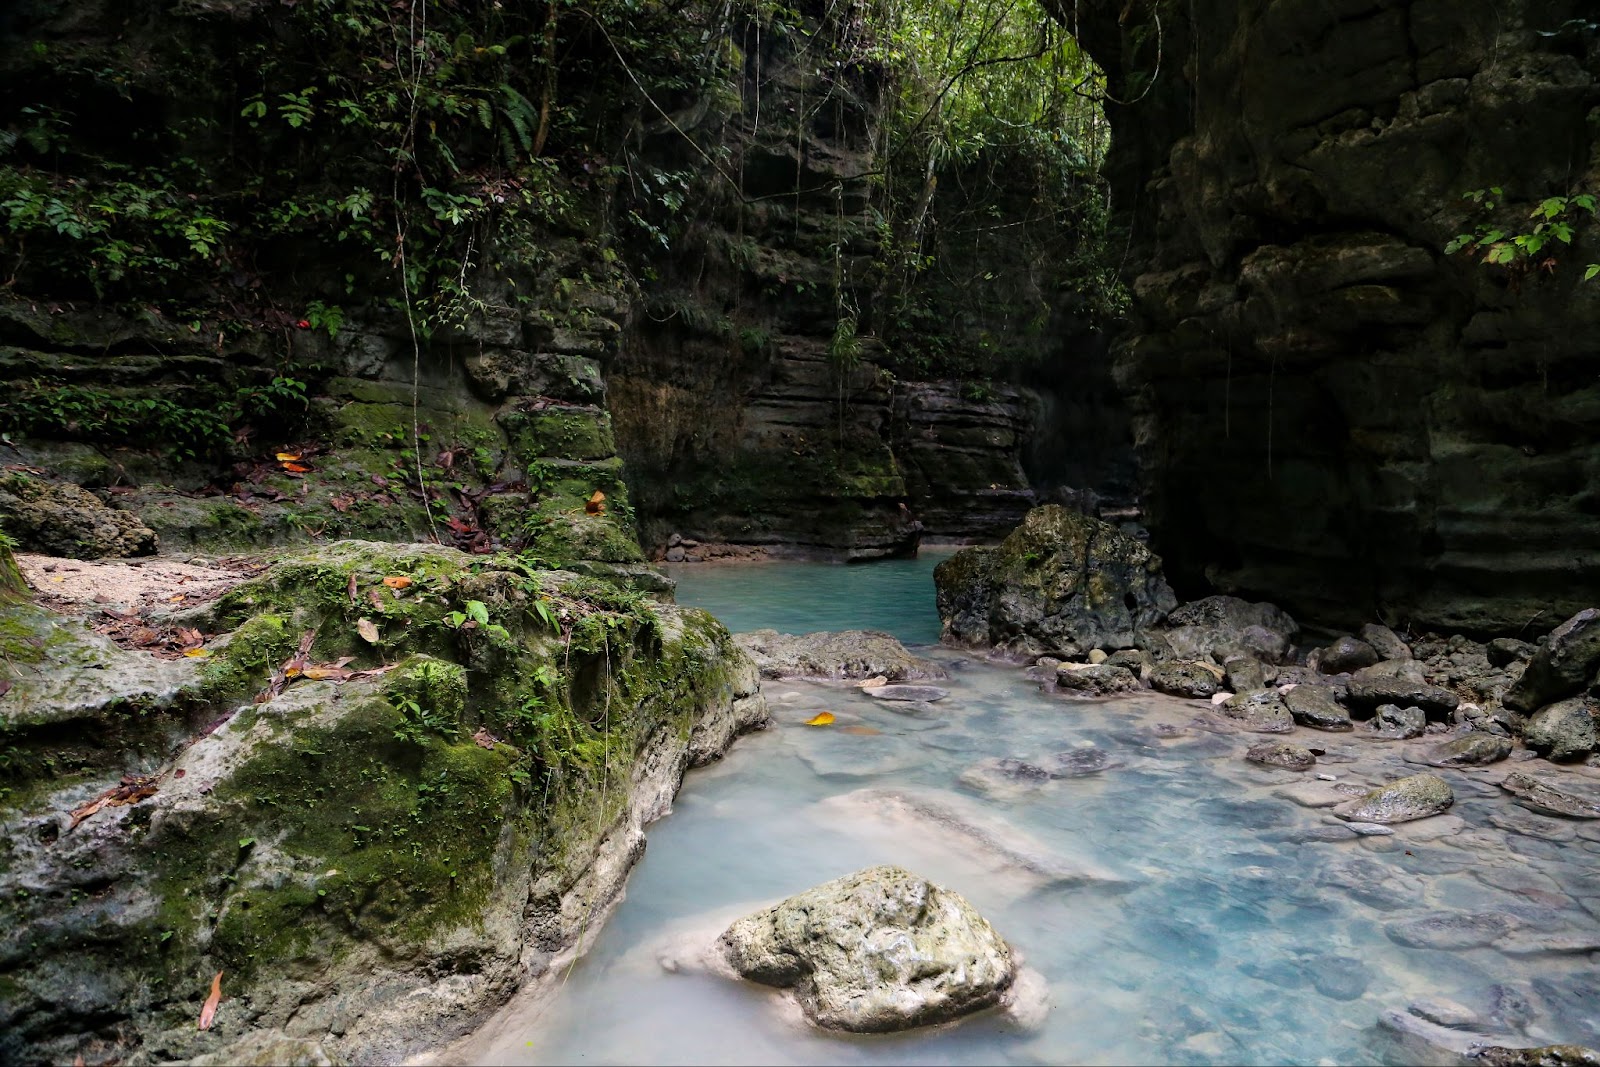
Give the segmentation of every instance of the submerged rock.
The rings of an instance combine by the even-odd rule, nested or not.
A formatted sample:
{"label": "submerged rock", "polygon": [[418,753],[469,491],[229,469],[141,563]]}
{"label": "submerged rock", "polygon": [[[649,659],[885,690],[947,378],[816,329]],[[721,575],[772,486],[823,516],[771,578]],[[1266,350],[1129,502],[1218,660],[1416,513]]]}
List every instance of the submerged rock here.
{"label": "submerged rock", "polygon": [[882,685],[861,689],[865,694],[879,700],[899,702],[931,702],[944,699],[949,696],[949,691],[940,687],[916,685]]}
{"label": "submerged rock", "polygon": [[1585,756],[1597,747],[1597,733],[1593,705],[1586,697],[1573,697],[1544,707],[1532,715],[1523,727],[1523,739],[1526,744],[1550,760],[1564,760]]}
{"label": "submerged rock", "polygon": [[1310,750],[1302,746],[1283,741],[1261,741],[1250,747],[1246,753],[1246,759],[1259,764],[1280,767],[1292,770],[1307,770],[1316,764],[1316,757]]}
{"label": "submerged rock", "polygon": [[1454,796],[1448,784],[1436,775],[1426,773],[1403,778],[1370,791],[1361,797],[1332,807],[1333,813],[1348,821],[1392,824],[1420,819],[1442,813],[1454,803]]}
{"label": "submerged rock", "polygon": [[938,606],[945,640],[966,646],[999,646],[1025,640],[1066,653],[1096,648],[1108,651],[1133,647],[1138,634],[1159,624],[1177,601],[1161,574],[1160,560],[1147,546],[1110,525],[1054,504],[1031,509],[1022,523],[997,547],[964,549],[938,565],[934,572]]}
{"label": "submerged rock", "polygon": [[896,866],[879,866],[830,881],[732,924],[719,938],[719,947],[735,972],[752,981],[791,990],[810,1021],[824,1028],[866,1033],[892,1032],[946,1021],[998,1004],[1018,973],[1009,946],[964,898]]}
{"label": "submerged rock", "polygon": [[1529,713],[1557,700],[1577,694],[1594,679],[1600,666],[1600,609],[1588,608],[1563,622],[1540,643],[1522,675],[1505,693],[1504,704],[1513,710]]}
{"label": "submerged rock", "polygon": [[1474,913],[1443,912],[1387,925],[1385,932],[1392,941],[1410,947],[1449,950],[1458,950],[1489,945],[1511,932],[1517,924],[1511,917],[1497,912]]}
{"label": "submerged rock", "polygon": [[1208,699],[1222,690],[1222,671],[1208,664],[1195,661],[1169,661],[1155,667],[1148,678],[1152,687],[1161,693],[1193,699]]}
{"label": "submerged rock", "polygon": [[1231,697],[1219,706],[1222,713],[1239,724],[1243,730],[1261,733],[1287,733],[1292,731],[1294,724],[1293,717],[1275,690],[1264,689]]}
{"label": "submerged rock", "polygon": [[768,678],[806,677],[838,680],[869,679],[880,676],[890,681],[942,679],[947,673],[936,664],[911,653],[892,635],[878,631],[855,630],[797,635],[783,634],[771,628],[735,635],[735,640],[754,660],[762,676]]}
{"label": "submerged rock", "polygon": [[1600,800],[1592,796],[1584,796],[1560,788],[1520,772],[1512,772],[1501,782],[1502,788],[1516,796],[1522,804],[1537,811],[1579,819],[1600,819]]}
{"label": "submerged rock", "polygon": [[1333,691],[1327,687],[1299,684],[1283,695],[1283,701],[1297,724],[1326,731],[1347,731],[1353,729],[1353,723],[1347,710],[1334,699]]}
{"label": "submerged rock", "polygon": [[1430,749],[1421,758],[1421,762],[1438,767],[1453,767],[1485,765],[1505,758],[1510,755],[1513,747],[1509,739],[1500,735],[1474,730]]}
{"label": "submerged rock", "polygon": [[1298,624],[1285,612],[1269,603],[1251,603],[1232,596],[1212,596],[1180,606],[1168,615],[1169,630],[1164,636],[1174,655],[1192,659],[1211,658],[1220,663],[1241,653],[1275,664],[1284,661],[1299,630]]}
{"label": "submerged rock", "polygon": [[1138,678],[1126,668],[1107,664],[1089,665],[1063,664],[1057,668],[1056,681],[1057,688],[1088,696],[1105,696],[1140,689]]}

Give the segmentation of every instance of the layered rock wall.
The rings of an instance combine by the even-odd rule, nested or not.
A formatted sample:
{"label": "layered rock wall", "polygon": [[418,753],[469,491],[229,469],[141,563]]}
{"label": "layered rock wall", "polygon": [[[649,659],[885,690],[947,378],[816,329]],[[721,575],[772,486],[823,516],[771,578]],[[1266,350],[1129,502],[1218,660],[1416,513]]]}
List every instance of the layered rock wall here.
{"label": "layered rock wall", "polygon": [[1443,249],[1479,219],[1462,193],[1499,185],[1506,204],[1486,219],[1513,234],[1531,230],[1530,212],[1543,198],[1594,189],[1600,181],[1594,138],[1600,52],[1592,11],[1579,2],[1204,0],[1137,5],[1081,0],[1060,10],[1110,75],[1113,181],[1130,235],[1134,327],[1115,352],[1117,378],[1134,406],[1136,444],[1157,543],[1180,590],[1193,595],[1206,586],[1276,600],[1302,616],[1353,623],[1374,619],[1480,632],[1546,629],[1594,599],[1600,585],[1599,386],[1594,375],[1600,287],[1580,281],[1585,264],[1600,258],[1600,227],[1579,225],[1572,247],[1555,245],[1524,269],[1489,267]]}

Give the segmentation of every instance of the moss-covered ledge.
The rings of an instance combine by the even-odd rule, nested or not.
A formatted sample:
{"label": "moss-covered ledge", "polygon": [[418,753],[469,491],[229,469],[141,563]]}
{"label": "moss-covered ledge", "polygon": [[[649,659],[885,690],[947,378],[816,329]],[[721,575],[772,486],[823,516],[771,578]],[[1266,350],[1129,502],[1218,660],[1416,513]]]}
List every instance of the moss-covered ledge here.
{"label": "moss-covered ledge", "polygon": [[[662,603],[616,584],[503,556],[474,556],[438,546],[340,542],[283,556],[271,569],[185,617],[210,632],[228,631],[205,661],[185,660],[174,690],[194,715],[166,715],[162,743],[140,749],[142,763],[110,748],[61,775],[37,736],[29,785],[0,809],[0,1022],[13,1058],[134,1062],[221,1056],[287,1035],[353,1061],[400,1058],[454,1037],[594,931],[641,846],[643,825],[666,811],[687,767],[720,756],[736,734],[766,722],[754,667],[709,614]],[[74,828],[68,813],[130,773],[150,774],[156,794],[131,805],[106,806]],[[225,1000],[209,1032],[194,1027],[212,976],[222,971]],[[142,714],[135,706],[108,701],[101,718]]]}

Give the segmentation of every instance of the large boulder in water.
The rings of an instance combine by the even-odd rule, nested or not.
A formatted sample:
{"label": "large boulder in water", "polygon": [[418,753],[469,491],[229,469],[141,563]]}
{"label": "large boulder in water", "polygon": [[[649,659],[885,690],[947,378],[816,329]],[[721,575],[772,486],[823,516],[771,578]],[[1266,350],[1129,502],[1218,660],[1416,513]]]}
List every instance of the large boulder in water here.
{"label": "large boulder in water", "polygon": [[1503,699],[1505,706],[1516,711],[1531,712],[1548,704],[1579,693],[1595,676],[1600,667],[1600,609],[1588,608],[1569,619],[1549,634],[1536,650],[1521,677],[1506,692]]}
{"label": "large boulder in water", "polygon": [[891,682],[945,678],[947,673],[938,665],[911,654],[894,636],[878,631],[817,632],[801,636],[780,633],[772,628],[734,635],[734,639],[751,657],[764,678],[801,677],[839,680],[883,677]]}
{"label": "large boulder in water", "polygon": [[1119,649],[1134,647],[1139,634],[1161,623],[1177,601],[1162,575],[1160,559],[1147,546],[1108,524],[1052,504],[1032,509],[1022,523],[997,547],[964,549],[934,569],[938,606],[946,641],[969,646],[1026,645],[1072,653],[1092,648]]}
{"label": "large boulder in water", "polygon": [[1185,604],[1169,613],[1167,623],[1171,628],[1165,636],[1173,654],[1181,658],[1198,659],[1210,658],[1221,664],[1234,655],[1245,654],[1269,663],[1283,663],[1288,655],[1300,627],[1290,615],[1270,603],[1251,603],[1236,597],[1218,595]]}
{"label": "large boulder in water", "polygon": [[1332,808],[1334,814],[1347,821],[1387,824],[1405,822],[1437,815],[1448,809],[1454,802],[1453,792],[1445,781],[1436,775],[1424,773],[1397,780],[1370,791],[1363,796]]}
{"label": "large boulder in water", "polygon": [[868,1033],[897,1031],[946,1021],[998,1004],[1018,973],[1009,945],[964,898],[896,866],[878,866],[830,881],[735,922],[718,938],[719,949],[736,972],[749,980],[792,990],[806,1016],[823,1028]]}

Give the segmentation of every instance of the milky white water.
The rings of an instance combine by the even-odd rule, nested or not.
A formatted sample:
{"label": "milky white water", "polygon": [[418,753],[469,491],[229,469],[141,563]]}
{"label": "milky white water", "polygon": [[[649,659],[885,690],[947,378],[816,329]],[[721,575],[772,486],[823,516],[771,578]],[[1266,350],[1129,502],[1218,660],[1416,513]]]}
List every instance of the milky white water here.
{"label": "milky white water", "polygon": [[[649,849],[629,879],[626,899],[552,999],[514,1002],[457,1053],[483,1063],[718,1063],[1400,1063],[1417,1059],[1375,1027],[1380,1014],[1426,997],[1451,999],[1523,1043],[1600,1042],[1600,953],[1582,950],[1600,936],[1600,825],[1547,818],[1513,805],[1495,784],[1508,767],[1443,772],[1458,796],[1451,814],[1398,827],[1392,836],[1353,837],[1325,812],[1277,794],[1312,776],[1256,767],[1241,758],[1258,736],[1193,725],[1205,705],[1151,694],[1090,703],[1040,693],[1020,672],[933,647],[922,649],[950,669],[949,698],[921,708],[877,702],[854,690],[786,682],[766,683],[774,727],[740,740],[722,763],[690,773],[672,814],[649,829]],[[967,896],[1048,982],[1052,1007],[1041,1028],[1028,1031],[993,1013],[928,1031],[888,1037],[833,1036],[796,1024],[768,989],[662,965],[686,930],[718,930],[736,915],[863,866],[897,862]],[[737,631],[769,624],[792,630],[877,626],[923,642],[937,634],[929,573],[935,558],[851,568],[785,563],[678,569],[680,602],[709,607]],[[1316,770],[1361,785],[1417,771],[1400,760],[1407,747],[1299,730],[1294,739],[1330,750]],[[1035,785],[967,775],[984,757],[1035,757],[1094,747],[1116,765],[1098,774]],[[1423,916],[1492,915],[1494,943],[1455,950],[1408,947],[1390,934]],[[921,803],[980,829],[977,836],[907,812]],[[829,728],[802,725],[820,709],[837,715]]]}

